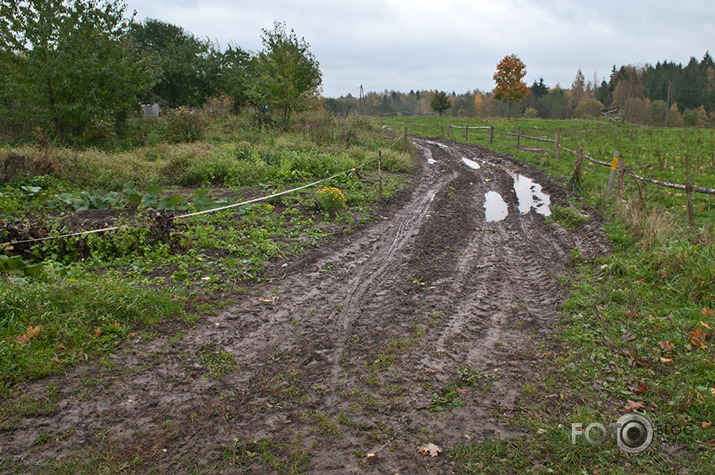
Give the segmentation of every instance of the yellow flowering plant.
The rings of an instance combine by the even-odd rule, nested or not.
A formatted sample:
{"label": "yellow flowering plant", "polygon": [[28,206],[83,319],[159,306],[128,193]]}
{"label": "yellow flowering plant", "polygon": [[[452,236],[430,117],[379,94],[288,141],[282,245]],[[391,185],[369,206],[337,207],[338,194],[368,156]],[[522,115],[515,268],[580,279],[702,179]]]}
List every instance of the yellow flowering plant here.
{"label": "yellow flowering plant", "polygon": [[344,207],[346,203],[346,199],[342,191],[338,188],[330,186],[326,186],[316,192],[315,199],[320,209],[326,212],[332,212]]}

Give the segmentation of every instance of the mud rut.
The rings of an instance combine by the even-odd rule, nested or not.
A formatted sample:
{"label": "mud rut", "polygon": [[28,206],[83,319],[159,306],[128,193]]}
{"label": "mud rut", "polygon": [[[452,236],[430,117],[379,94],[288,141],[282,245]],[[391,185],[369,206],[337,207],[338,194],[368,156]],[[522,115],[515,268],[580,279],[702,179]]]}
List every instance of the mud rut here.
{"label": "mud rut", "polygon": [[[416,452],[417,447],[431,441],[446,450],[469,440],[519,435],[519,429],[499,424],[499,415],[518,406],[522,385],[544,362],[533,358],[536,346],[549,334],[563,297],[557,278],[575,246],[588,256],[609,250],[597,219],[570,233],[533,211],[521,215],[508,168],[536,180],[550,196],[552,204],[566,204],[563,187],[538,170],[522,166],[483,148],[440,140],[414,139],[422,160],[412,191],[378,222],[294,262],[278,263],[274,272],[279,279],[250,289],[223,312],[185,330],[183,337],[130,342],[115,353],[113,369],[87,364],[51,381],[59,390],[57,409],[25,420],[0,434],[1,456],[22,459],[29,467],[52,456],[61,458],[96,444],[116,457],[143,457],[148,467],[180,473],[193,470],[264,471],[268,468],[241,448],[251,441],[269,438],[275,457],[286,462],[292,450],[310,453],[311,472],[436,473],[452,469],[444,455],[432,459]],[[480,384],[460,390],[463,405],[435,413],[428,409],[443,388],[458,381],[459,369],[467,365],[481,372]],[[237,369],[219,378],[212,377],[199,356],[207,348],[222,349],[236,355]],[[498,191],[510,207],[504,221],[485,223],[484,198],[487,191]],[[47,379],[28,386],[28,392],[46,393]],[[43,432],[66,435],[31,446]],[[238,447],[233,460],[220,462],[226,447]],[[464,165],[462,157],[480,163],[478,171]]]}

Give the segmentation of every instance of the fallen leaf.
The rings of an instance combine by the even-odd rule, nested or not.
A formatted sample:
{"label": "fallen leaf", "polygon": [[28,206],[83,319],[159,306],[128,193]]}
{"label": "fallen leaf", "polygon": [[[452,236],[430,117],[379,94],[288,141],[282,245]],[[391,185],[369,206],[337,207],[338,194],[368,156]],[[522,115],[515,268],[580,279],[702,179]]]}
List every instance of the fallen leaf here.
{"label": "fallen leaf", "polygon": [[103,331],[102,332],[101,328],[97,327],[94,331],[96,337],[98,337],[102,335]]}
{"label": "fallen leaf", "polygon": [[644,278],[642,279],[641,279],[632,283],[635,285],[640,285],[646,283],[646,279]]}
{"label": "fallen leaf", "polygon": [[707,336],[699,327],[693,332],[689,333],[688,336],[692,345],[702,349],[707,349],[708,346],[704,343]]}
{"label": "fallen leaf", "polygon": [[702,428],[705,429],[706,429],[712,426],[712,422],[711,421],[707,421],[702,423]]}
{"label": "fallen leaf", "polygon": [[432,443],[422,446],[418,447],[418,452],[424,455],[428,455],[432,457],[436,457],[443,451],[440,447]]}
{"label": "fallen leaf", "polygon": [[437,373],[438,371],[439,370],[429,369],[430,368],[425,368],[424,371],[428,373]]}
{"label": "fallen leaf", "polygon": [[457,387],[456,390],[458,393],[463,395],[468,393],[469,392],[469,388]]}
{"label": "fallen leaf", "polygon": [[702,321],[700,321],[701,325],[708,329],[712,331],[712,328],[706,323]]}
{"label": "fallen leaf", "polygon": [[638,402],[630,400],[628,400],[626,406],[625,404],[625,409],[628,411],[645,410],[646,406],[643,402]]}
{"label": "fallen leaf", "polygon": [[631,311],[626,314],[626,318],[630,320],[632,320],[639,315],[639,313],[635,311]]}
{"label": "fallen leaf", "polygon": [[660,341],[658,344],[659,346],[664,352],[669,353],[672,351],[675,345],[669,341]]}
{"label": "fallen leaf", "polygon": [[16,339],[17,343],[25,344],[29,343],[32,339],[37,337],[40,335],[41,327],[40,325],[33,327],[30,324],[24,334],[18,336]]}
{"label": "fallen leaf", "polygon": [[666,364],[673,363],[673,358],[667,358],[661,357],[660,360],[661,363]]}
{"label": "fallen leaf", "polygon": [[648,388],[647,384],[643,381],[639,381],[638,385],[629,386],[628,389],[635,393],[642,394],[646,393]]}
{"label": "fallen leaf", "polygon": [[715,309],[710,309],[706,307],[701,311],[701,313],[703,316],[712,318],[715,317]]}
{"label": "fallen leaf", "polygon": [[634,334],[629,332],[630,333],[628,333],[621,335],[621,339],[625,340],[626,341],[631,341],[635,339],[636,338]]}
{"label": "fallen leaf", "polygon": [[63,361],[59,358],[57,356],[53,356],[52,360],[56,363],[58,364],[62,364]]}
{"label": "fallen leaf", "polygon": [[260,298],[259,297],[259,301],[265,303],[271,303],[277,300],[278,300],[278,296],[271,296],[273,297],[268,296],[264,296]]}
{"label": "fallen leaf", "polygon": [[365,456],[368,458],[372,458],[376,456],[377,455],[373,453],[369,453]]}

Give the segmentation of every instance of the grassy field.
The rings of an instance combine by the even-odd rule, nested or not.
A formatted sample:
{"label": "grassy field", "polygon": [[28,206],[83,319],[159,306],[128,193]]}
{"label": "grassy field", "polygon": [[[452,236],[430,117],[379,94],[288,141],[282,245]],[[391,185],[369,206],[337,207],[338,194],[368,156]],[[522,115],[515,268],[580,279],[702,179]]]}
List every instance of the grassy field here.
{"label": "grassy field", "polygon": [[[509,423],[530,427],[537,437],[526,441],[488,441],[482,444],[467,444],[451,453],[461,472],[496,473],[517,468],[527,473],[682,473],[709,473],[715,459],[715,366],[715,316],[715,197],[705,194],[693,194],[695,227],[689,227],[685,192],[627,179],[622,203],[605,194],[610,168],[586,162],[579,191],[584,200],[573,200],[573,207],[594,206],[603,214],[615,254],[591,261],[574,252],[571,275],[563,280],[570,290],[554,342],[537,351],[545,355],[545,373],[537,380],[523,384],[523,413],[505,418]],[[451,125],[476,127],[494,125],[497,131],[517,133],[551,139],[558,131],[560,144],[574,151],[583,146],[587,155],[609,163],[616,150],[636,174],[663,181],[684,184],[689,178],[694,185],[715,189],[715,129],[654,129],[596,121],[490,120],[451,119]],[[655,438],[647,452],[629,456],[616,447],[612,437],[603,445],[593,446],[580,434],[572,446],[572,423],[606,425],[633,411],[648,416],[655,429]],[[481,144],[539,166],[553,176],[562,178],[568,188],[576,157],[562,150],[556,163],[553,144],[521,139],[521,150],[516,150],[516,137],[495,133],[493,144],[489,144],[489,130],[469,130],[469,142]],[[416,134],[446,137],[446,119],[401,117],[401,125],[388,124],[399,131],[406,127]],[[465,129],[451,129],[450,139],[465,142]],[[593,438],[602,436],[596,429]]]}
{"label": "grassy field", "polygon": [[[69,369],[78,362],[107,353],[127,335],[149,330],[153,324],[169,319],[195,320],[198,315],[216,308],[225,296],[242,292],[246,282],[265,279],[265,268],[274,258],[299,255],[305,250],[325,242],[334,234],[348,232],[374,218],[370,207],[378,200],[377,151],[383,149],[383,198],[387,200],[406,186],[413,166],[411,153],[400,150],[373,121],[362,119],[337,121],[320,114],[299,116],[287,131],[259,123],[254,116],[215,115],[206,121],[202,140],[191,143],[173,143],[151,138],[140,144],[120,143],[98,148],[76,149],[40,141],[0,145],[7,181],[0,191],[0,242],[5,243],[114,226],[127,226],[115,231],[19,244],[4,244],[5,255],[0,258],[0,395],[11,396],[19,383]],[[315,187],[249,205],[173,221],[157,210],[179,215],[269,195],[347,171],[364,163],[358,172],[340,175]],[[335,187],[344,199],[334,210],[320,205],[320,188]]]}

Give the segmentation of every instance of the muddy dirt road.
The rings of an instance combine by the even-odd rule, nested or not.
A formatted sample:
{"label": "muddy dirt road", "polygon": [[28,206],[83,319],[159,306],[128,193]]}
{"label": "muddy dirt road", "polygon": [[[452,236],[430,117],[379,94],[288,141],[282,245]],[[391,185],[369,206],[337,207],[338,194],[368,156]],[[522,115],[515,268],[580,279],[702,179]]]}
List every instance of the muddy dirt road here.
{"label": "muddy dirt road", "polygon": [[[298,261],[278,262],[273,272],[277,280],[250,288],[219,314],[152,340],[133,341],[123,346],[108,365],[86,365],[53,380],[59,403],[44,415],[24,419],[2,434],[2,456],[20,459],[30,469],[48,458],[78,456],[85,450],[123,459],[136,471],[259,473],[291,470],[318,473],[448,473],[452,468],[444,454],[432,458],[418,452],[417,448],[431,442],[444,449],[487,437],[525,436],[517,427],[501,425],[500,415],[517,407],[523,386],[543,362],[533,356],[557,318],[563,295],[557,278],[576,247],[585,255],[597,255],[609,250],[597,220],[583,224],[573,233],[543,219],[550,206],[567,204],[564,187],[537,170],[514,163],[480,147],[415,137],[421,163],[412,190],[385,212],[381,220]],[[28,392],[46,392],[48,380],[30,385]],[[35,443],[42,433],[52,434],[41,444]]]}

